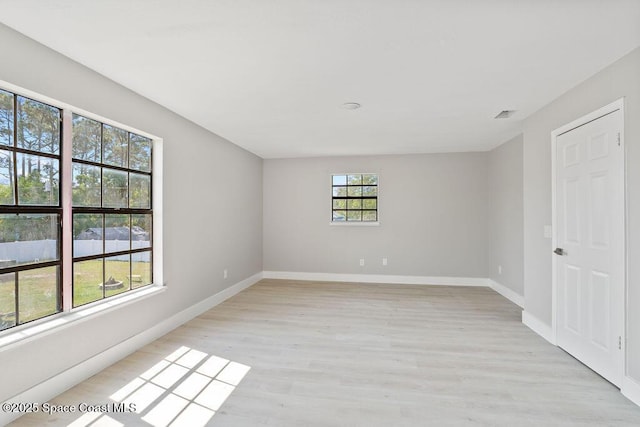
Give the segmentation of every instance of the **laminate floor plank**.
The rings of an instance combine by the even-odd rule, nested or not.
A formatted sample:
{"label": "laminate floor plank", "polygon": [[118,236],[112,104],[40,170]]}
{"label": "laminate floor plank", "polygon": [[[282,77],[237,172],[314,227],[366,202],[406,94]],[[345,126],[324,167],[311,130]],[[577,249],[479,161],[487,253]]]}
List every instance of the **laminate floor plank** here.
{"label": "laminate floor plank", "polygon": [[628,426],[640,426],[640,408],[621,395],[619,390],[557,347],[551,345],[521,324],[521,309],[488,288],[308,282],[263,280],[50,401],[77,407],[81,402],[100,404],[120,402],[137,404],[137,413],[110,412],[102,414],[28,414],[11,424],[17,426],[181,425],[238,426]]}

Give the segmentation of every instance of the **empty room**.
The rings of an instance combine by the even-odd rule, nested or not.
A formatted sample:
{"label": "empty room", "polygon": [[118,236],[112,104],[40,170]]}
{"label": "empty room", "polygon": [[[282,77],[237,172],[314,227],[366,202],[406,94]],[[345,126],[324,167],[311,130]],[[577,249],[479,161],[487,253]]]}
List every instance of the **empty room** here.
{"label": "empty room", "polygon": [[486,1],[444,0],[298,1],[0,0],[0,426],[640,426],[640,18],[639,0]]}

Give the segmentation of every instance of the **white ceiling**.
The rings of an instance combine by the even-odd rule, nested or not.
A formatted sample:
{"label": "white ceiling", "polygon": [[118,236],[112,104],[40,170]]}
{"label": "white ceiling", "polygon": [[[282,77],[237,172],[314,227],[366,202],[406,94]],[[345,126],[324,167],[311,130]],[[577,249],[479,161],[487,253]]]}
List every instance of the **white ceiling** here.
{"label": "white ceiling", "polygon": [[[267,158],[336,155],[477,151],[491,149],[520,132],[522,119],[640,45],[640,0],[627,0],[180,0],[0,0],[0,21],[262,157]],[[511,119],[497,120],[492,118],[503,109],[518,110]],[[361,102],[363,108],[349,111],[340,107],[345,102]]]}

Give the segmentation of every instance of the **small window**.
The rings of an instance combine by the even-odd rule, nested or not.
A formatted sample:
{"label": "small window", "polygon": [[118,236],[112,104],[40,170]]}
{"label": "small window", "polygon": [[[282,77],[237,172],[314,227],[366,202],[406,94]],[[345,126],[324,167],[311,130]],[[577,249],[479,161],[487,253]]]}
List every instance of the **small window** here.
{"label": "small window", "polygon": [[332,176],[332,222],[336,223],[361,222],[378,222],[378,174],[337,174]]}

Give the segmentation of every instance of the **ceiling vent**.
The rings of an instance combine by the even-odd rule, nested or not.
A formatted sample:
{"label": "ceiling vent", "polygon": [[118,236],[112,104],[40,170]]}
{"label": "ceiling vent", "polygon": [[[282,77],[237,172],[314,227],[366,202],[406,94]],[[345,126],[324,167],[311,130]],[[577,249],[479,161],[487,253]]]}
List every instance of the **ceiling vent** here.
{"label": "ceiling vent", "polygon": [[504,110],[499,113],[499,114],[495,116],[495,119],[504,119],[509,118],[514,114],[516,113],[516,110]]}

